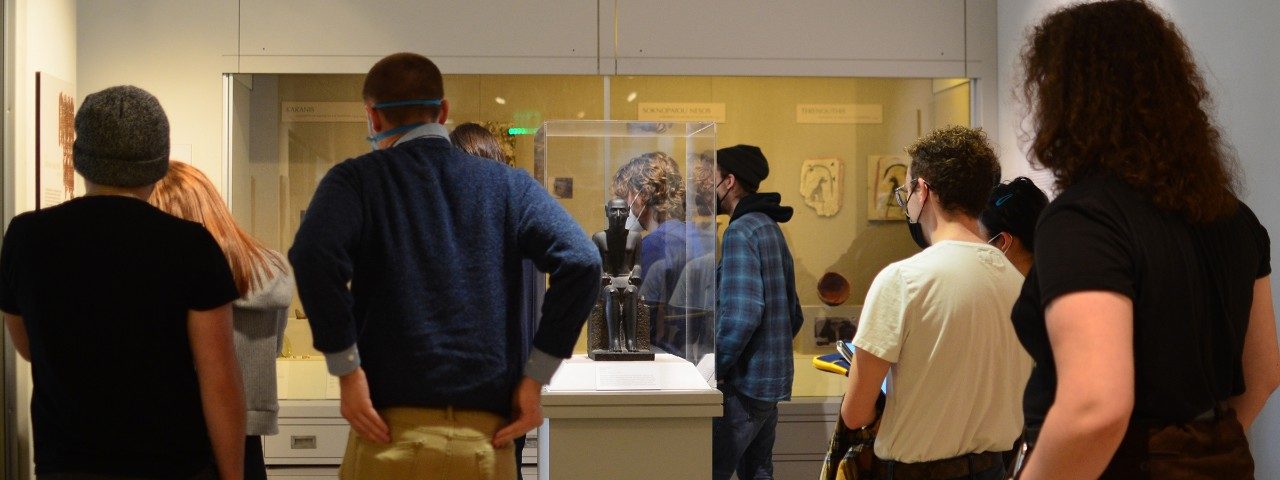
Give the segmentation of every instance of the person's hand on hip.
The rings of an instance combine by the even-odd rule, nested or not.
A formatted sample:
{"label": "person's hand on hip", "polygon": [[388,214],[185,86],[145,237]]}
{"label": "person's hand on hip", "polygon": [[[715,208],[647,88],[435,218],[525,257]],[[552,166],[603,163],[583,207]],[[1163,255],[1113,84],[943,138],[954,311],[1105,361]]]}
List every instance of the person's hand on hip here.
{"label": "person's hand on hip", "polygon": [[494,448],[504,448],[517,438],[540,426],[543,420],[541,409],[541,385],[527,376],[521,379],[514,392],[512,402],[514,419],[495,433],[493,442]]}
{"label": "person's hand on hip", "polygon": [[349,423],[352,428],[361,438],[374,443],[389,443],[391,440],[389,428],[373,406],[366,376],[362,368],[357,367],[354,371],[339,378],[341,395],[340,408],[341,414]]}

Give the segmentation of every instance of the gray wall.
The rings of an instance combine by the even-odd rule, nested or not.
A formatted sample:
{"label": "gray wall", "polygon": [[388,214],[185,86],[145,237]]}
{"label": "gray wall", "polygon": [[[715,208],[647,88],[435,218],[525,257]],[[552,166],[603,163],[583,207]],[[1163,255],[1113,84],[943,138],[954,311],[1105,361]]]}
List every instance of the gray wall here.
{"label": "gray wall", "polygon": [[[1280,258],[1280,165],[1275,159],[1280,153],[1280,98],[1275,83],[1280,77],[1280,30],[1274,26],[1280,21],[1280,3],[1273,0],[1235,0],[1228,2],[1206,2],[1202,0],[1154,0],[1154,4],[1163,9],[1181,28],[1192,48],[1216,101],[1216,117],[1224,135],[1238,153],[1244,187],[1243,198],[1253,208],[1272,235],[1272,259]],[[998,5],[998,57],[1000,61],[1000,132],[1001,152],[1008,173],[1017,167],[1026,172],[1024,149],[1017,141],[1017,126],[1022,116],[1017,105],[1011,101],[1017,55],[1023,44],[1026,29],[1053,8],[1070,3],[1058,0],[999,0]],[[1273,398],[1250,432],[1258,478],[1280,478],[1280,421],[1280,400]],[[1280,283],[1273,282],[1273,300],[1280,295]]]}

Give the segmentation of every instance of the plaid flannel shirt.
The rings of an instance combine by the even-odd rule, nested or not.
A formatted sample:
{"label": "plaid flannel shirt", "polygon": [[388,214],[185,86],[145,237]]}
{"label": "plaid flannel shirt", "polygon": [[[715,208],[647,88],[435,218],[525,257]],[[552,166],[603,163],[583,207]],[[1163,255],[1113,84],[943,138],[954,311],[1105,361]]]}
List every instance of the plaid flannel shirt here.
{"label": "plaid flannel shirt", "polygon": [[721,262],[717,269],[718,302],[717,307],[716,365],[718,379],[743,394],[759,400],[776,402],[790,399],[794,371],[792,340],[804,322],[795,288],[793,259],[778,224],[764,213],[754,212],[742,216],[732,221],[724,233]]}

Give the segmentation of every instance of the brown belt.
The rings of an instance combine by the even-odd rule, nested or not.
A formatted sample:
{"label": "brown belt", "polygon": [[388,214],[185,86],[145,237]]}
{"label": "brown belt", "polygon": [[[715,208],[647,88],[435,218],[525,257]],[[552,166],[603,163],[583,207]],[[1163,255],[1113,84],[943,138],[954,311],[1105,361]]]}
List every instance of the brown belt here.
{"label": "brown belt", "polygon": [[981,453],[972,453],[951,458],[915,463],[907,463],[884,460],[875,462],[875,478],[889,480],[899,479],[916,480],[939,480],[950,479],[984,472],[997,467],[1003,463],[1003,457],[1001,452],[985,452]]}

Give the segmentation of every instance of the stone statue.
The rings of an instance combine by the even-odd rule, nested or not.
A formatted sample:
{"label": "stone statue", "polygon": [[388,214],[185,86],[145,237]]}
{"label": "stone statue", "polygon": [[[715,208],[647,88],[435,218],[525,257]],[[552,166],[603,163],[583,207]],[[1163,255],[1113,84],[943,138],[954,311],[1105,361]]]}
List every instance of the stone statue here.
{"label": "stone statue", "polygon": [[[593,241],[600,251],[603,266],[601,298],[598,302],[596,315],[589,332],[590,349],[589,356],[597,360],[651,360],[654,354],[648,349],[648,326],[646,321],[641,330],[638,320],[642,312],[637,307],[639,300],[638,288],[640,281],[638,259],[642,234],[625,229],[629,208],[625,200],[616,198],[606,204],[605,211],[608,222],[607,229],[593,235]],[[607,336],[601,339],[598,329],[601,322]],[[638,333],[645,336],[638,339]]]}

